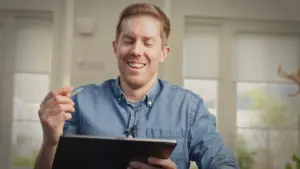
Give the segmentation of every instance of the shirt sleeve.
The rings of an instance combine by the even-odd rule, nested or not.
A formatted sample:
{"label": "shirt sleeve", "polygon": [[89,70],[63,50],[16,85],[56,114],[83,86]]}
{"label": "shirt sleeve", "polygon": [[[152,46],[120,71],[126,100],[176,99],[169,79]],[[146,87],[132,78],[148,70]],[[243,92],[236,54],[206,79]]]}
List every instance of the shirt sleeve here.
{"label": "shirt sleeve", "polygon": [[202,169],[239,169],[234,157],[233,153],[225,146],[220,135],[216,130],[216,121],[215,116],[208,111],[204,104],[203,99],[199,98],[195,103],[195,112],[191,119],[191,123],[189,134],[189,149],[190,159],[196,162],[197,166]]}
{"label": "shirt sleeve", "polygon": [[73,96],[72,99],[75,104],[74,107],[75,111],[71,113],[72,117],[72,119],[70,120],[66,120],[63,128],[63,135],[76,134],[78,133],[79,117],[79,112],[78,105],[77,96]]}

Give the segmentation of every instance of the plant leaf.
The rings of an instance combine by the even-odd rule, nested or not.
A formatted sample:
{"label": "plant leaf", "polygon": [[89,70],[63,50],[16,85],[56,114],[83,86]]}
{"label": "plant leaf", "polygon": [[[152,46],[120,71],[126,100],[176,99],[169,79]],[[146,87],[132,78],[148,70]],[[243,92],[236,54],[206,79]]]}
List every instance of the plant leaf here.
{"label": "plant leaf", "polygon": [[292,169],[292,167],[290,163],[288,163],[285,165],[285,169]]}

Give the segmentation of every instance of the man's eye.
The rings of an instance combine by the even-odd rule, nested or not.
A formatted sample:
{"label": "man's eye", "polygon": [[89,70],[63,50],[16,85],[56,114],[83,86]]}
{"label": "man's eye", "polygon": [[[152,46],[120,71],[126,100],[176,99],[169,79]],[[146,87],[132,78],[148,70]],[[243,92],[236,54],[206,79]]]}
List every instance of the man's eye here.
{"label": "man's eye", "polygon": [[146,44],[148,43],[144,44],[148,47],[150,47],[154,45],[152,44]]}
{"label": "man's eye", "polygon": [[124,44],[129,45],[133,44],[133,41],[124,41]]}
{"label": "man's eye", "polygon": [[151,42],[145,42],[145,46],[149,47],[153,46],[153,43]]}

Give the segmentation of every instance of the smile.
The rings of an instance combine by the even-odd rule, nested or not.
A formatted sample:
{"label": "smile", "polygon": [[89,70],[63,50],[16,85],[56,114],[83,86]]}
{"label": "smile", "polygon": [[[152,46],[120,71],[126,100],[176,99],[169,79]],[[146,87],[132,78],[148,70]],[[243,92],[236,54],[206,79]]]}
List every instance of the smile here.
{"label": "smile", "polygon": [[127,65],[132,68],[136,69],[140,69],[146,66],[146,64],[138,63],[131,62],[127,62]]}

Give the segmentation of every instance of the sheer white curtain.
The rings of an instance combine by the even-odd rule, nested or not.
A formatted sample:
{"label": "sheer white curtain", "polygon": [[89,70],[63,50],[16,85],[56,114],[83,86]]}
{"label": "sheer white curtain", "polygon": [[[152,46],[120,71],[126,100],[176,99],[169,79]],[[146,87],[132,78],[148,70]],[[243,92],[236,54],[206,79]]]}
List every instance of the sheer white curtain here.
{"label": "sheer white curtain", "polygon": [[288,72],[295,72],[299,68],[300,58],[300,41],[299,37],[295,36],[282,35],[264,34],[238,34],[235,38],[236,45],[235,49],[236,63],[235,76],[237,81],[257,81],[278,82],[282,82],[287,81],[277,76],[277,69],[280,64],[282,64],[284,69]]}

